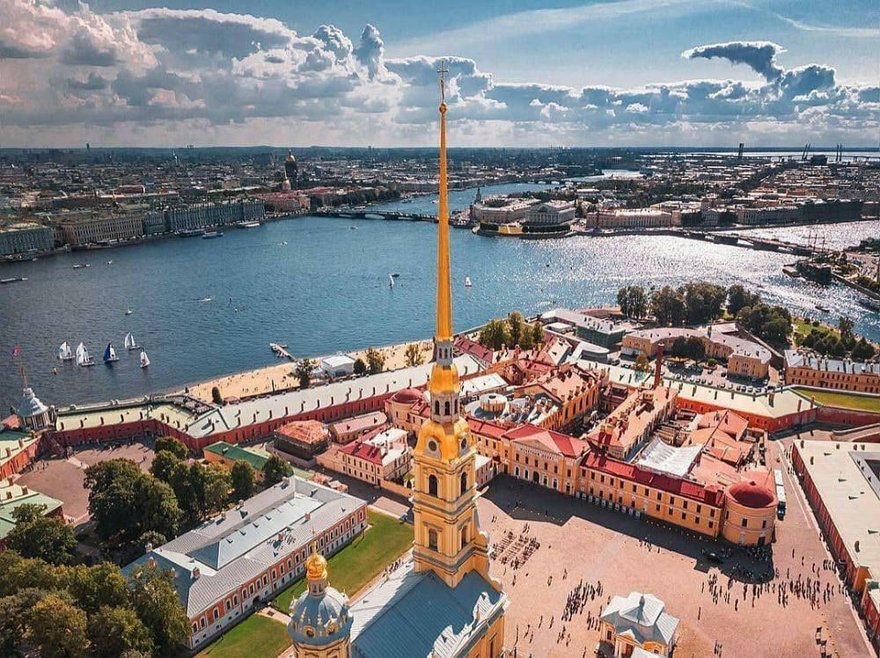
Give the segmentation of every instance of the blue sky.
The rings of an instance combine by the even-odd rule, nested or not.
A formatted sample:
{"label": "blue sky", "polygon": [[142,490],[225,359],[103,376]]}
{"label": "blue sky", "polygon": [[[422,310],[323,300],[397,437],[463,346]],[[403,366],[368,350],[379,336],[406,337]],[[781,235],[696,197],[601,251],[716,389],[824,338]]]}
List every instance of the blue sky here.
{"label": "blue sky", "polygon": [[436,98],[431,72],[442,55],[452,68],[451,138],[461,145],[727,145],[741,141],[758,145],[815,143],[880,144],[880,2],[876,0],[820,1],[766,0],[606,0],[602,2],[451,1],[447,2],[266,1],[197,3],[102,0],[85,5],[68,1],[0,0],[0,121],[3,145],[75,145],[82,142],[141,145],[208,144],[352,144],[397,145],[430,144]]}

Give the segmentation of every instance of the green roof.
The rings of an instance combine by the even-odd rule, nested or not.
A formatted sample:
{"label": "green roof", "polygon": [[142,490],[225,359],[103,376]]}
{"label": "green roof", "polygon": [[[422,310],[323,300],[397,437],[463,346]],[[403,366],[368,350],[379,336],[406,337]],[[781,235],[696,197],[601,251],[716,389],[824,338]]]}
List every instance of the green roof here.
{"label": "green roof", "polygon": [[18,495],[11,499],[5,500],[0,500],[0,540],[4,539],[16,524],[12,515],[13,511],[22,505],[28,504],[45,505],[44,515],[47,515],[62,507],[62,501],[53,498],[41,493],[32,491],[25,495]]}
{"label": "green roof", "polygon": [[219,441],[204,448],[204,452],[210,452],[219,456],[236,461],[243,461],[247,463],[256,470],[261,471],[268,459],[269,458],[255,451],[245,448],[223,441]]}

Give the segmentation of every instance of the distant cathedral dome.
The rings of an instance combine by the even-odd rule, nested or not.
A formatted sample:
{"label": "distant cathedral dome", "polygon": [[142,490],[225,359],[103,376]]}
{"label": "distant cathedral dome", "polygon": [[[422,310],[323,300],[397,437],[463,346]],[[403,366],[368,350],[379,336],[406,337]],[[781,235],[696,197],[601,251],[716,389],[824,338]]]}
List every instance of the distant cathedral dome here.
{"label": "distant cathedral dome", "polygon": [[314,550],[305,565],[308,588],[291,606],[288,633],[296,647],[319,647],[345,640],[349,637],[352,623],[352,619],[349,614],[349,597],[328,585],[327,560]]}

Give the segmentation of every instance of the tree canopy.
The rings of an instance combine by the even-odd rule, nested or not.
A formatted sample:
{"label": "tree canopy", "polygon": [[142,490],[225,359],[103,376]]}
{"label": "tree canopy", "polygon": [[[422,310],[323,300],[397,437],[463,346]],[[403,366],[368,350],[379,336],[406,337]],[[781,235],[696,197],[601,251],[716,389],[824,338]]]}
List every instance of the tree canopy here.
{"label": "tree canopy", "polygon": [[315,362],[307,357],[298,361],[294,369],[294,374],[298,380],[300,388],[308,388],[311,382],[312,373],[315,368]]}
{"label": "tree canopy", "polygon": [[381,352],[371,347],[366,351],[365,355],[367,367],[370,374],[377,374],[383,371],[385,363],[385,357]]}
{"label": "tree canopy", "polygon": [[256,489],[256,478],[253,468],[247,463],[243,461],[238,461],[233,464],[230,474],[232,487],[232,494],[235,500],[244,500],[253,496]]}
{"label": "tree canopy", "polygon": [[643,318],[647,312],[648,302],[644,288],[636,285],[622,287],[618,290],[617,297],[617,302],[622,314],[629,318]]}
{"label": "tree canopy", "polygon": [[65,524],[62,520],[44,516],[45,505],[24,504],[13,510],[12,515],[15,525],[6,536],[6,547],[17,552],[26,557],[42,559],[54,565],[71,564],[77,559],[76,552],[77,542],[73,528]]}
{"label": "tree canopy", "polygon": [[410,343],[405,349],[405,364],[410,367],[420,365],[424,363],[424,357],[418,343]]}
{"label": "tree canopy", "polygon": [[263,466],[264,481],[267,486],[271,486],[282,481],[284,477],[287,477],[293,474],[293,468],[289,463],[276,455],[271,455]]}
{"label": "tree canopy", "polygon": [[154,449],[157,454],[164,451],[170,452],[179,459],[187,459],[189,452],[189,450],[185,444],[175,437],[169,436],[164,436],[156,439]]}

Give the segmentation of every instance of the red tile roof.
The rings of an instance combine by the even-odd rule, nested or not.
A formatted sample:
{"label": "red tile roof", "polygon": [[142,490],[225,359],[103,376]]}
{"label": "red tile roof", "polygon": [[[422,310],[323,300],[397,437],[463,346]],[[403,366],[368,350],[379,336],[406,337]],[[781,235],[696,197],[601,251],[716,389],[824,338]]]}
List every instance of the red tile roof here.
{"label": "red tile roof", "polygon": [[497,439],[501,439],[509,429],[493,422],[477,419],[467,415],[466,419],[472,433]]}
{"label": "red tile roof", "polygon": [[317,444],[326,440],[327,436],[323,423],[314,420],[292,421],[276,429],[276,434],[307,444]]}
{"label": "red tile roof", "polygon": [[493,363],[494,359],[494,351],[490,348],[484,346],[477,342],[462,336],[457,339],[454,344],[455,348],[465,354],[469,354],[482,361],[489,364]]}
{"label": "red tile roof", "polygon": [[637,465],[616,460],[590,450],[581,462],[582,466],[633,482],[678,495],[717,507],[721,507],[723,496],[723,491],[713,486],[706,486],[696,483],[640,469]]}
{"label": "red tile roof", "polygon": [[382,452],[379,448],[375,446],[360,440],[357,440],[339,448],[339,451],[378,465],[382,465]]}
{"label": "red tile roof", "polygon": [[570,458],[580,457],[588,447],[587,442],[562,433],[529,424],[526,424],[510,430],[505,433],[505,437],[514,442],[538,441],[549,450]]}

